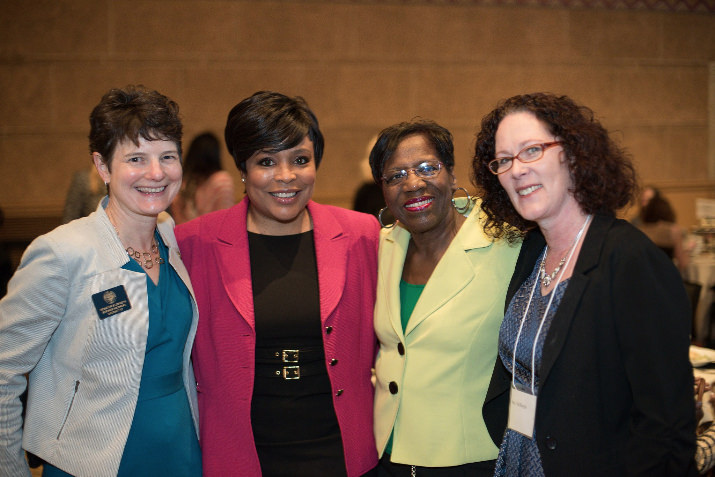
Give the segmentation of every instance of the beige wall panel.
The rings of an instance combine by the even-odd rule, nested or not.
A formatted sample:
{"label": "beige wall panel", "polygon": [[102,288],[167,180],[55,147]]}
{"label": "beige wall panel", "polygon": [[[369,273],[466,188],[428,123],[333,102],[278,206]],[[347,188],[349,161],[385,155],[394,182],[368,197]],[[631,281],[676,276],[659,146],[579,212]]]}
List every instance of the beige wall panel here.
{"label": "beige wall panel", "polygon": [[315,200],[323,200],[331,203],[342,200],[348,202],[347,206],[350,208],[354,192],[363,180],[360,165],[368,139],[360,142],[352,131],[343,129],[321,128],[325,138],[325,153],[319,169],[315,192]]}
{"label": "beige wall panel", "polygon": [[659,58],[662,54],[662,20],[665,14],[645,12],[602,11],[585,9],[579,11],[575,10],[570,12],[570,37],[569,42],[577,56],[592,58],[623,59],[642,58]]}
{"label": "beige wall panel", "polygon": [[0,54],[7,56],[26,56],[59,57],[96,56],[97,50],[106,51],[108,41],[107,2],[92,0],[27,0],[23,1],[3,0],[0,9]]}
{"label": "beige wall panel", "polygon": [[148,1],[136,3],[120,2],[113,3],[113,12],[116,18],[132,18],[132,22],[124,25],[126,34],[117,35],[116,46],[118,52],[129,55],[155,56],[161,58],[181,57],[198,59],[205,56],[240,60],[285,59],[309,60],[335,56],[346,50],[344,29],[338,28],[340,20],[349,21],[344,7],[335,8],[327,4],[306,5],[283,2],[238,2],[228,1],[206,2],[177,2]]}
{"label": "beige wall panel", "polygon": [[708,70],[706,65],[690,66],[654,66],[633,66],[620,69],[615,83],[616,94],[611,113],[614,119],[630,124],[689,124],[706,125],[708,120],[707,100],[708,92]]}
{"label": "beige wall panel", "polygon": [[[216,2],[181,2],[140,1],[136,2],[112,2],[111,15],[117,26],[117,33],[114,39],[113,46],[116,54],[131,57],[178,58],[193,58],[197,59],[206,54],[217,54],[237,58],[242,54],[242,47],[253,30],[243,28],[240,22],[242,17],[237,15],[241,8],[242,3]],[[132,21],[122,21],[130,17]]]}
{"label": "beige wall panel", "polygon": [[706,126],[698,127],[645,127],[623,128],[621,145],[627,148],[632,155],[641,179],[645,183],[655,183],[673,181],[693,181],[702,180],[707,177],[707,150],[708,132]]}
{"label": "beige wall panel", "polygon": [[0,133],[4,134],[21,133],[45,130],[51,127],[54,104],[50,86],[52,77],[51,68],[46,65],[15,64],[2,66],[0,77]]}
{"label": "beige wall panel", "polygon": [[46,214],[50,216],[61,214],[67,189],[72,175],[75,171],[88,166],[89,160],[85,137],[69,135],[45,135],[34,135],[0,136],[0,206],[13,215],[19,210],[31,209],[29,215]]}
{"label": "beige wall panel", "polygon": [[572,64],[541,64],[520,70],[514,74],[518,76],[521,88],[513,92],[513,94],[529,93],[541,91],[567,95],[576,101],[591,108],[599,116],[605,114],[613,106],[616,73],[612,67],[605,65],[599,65],[581,62]]}
{"label": "beige wall panel", "polygon": [[[348,46],[342,53],[338,53],[342,58],[361,60],[373,60],[396,62],[418,61],[428,59],[452,59],[463,56],[468,50],[465,44],[459,45],[451,41],[465,26],[457,15],[450,15],[453,9],[419,5],[409,8],[385,5],[364,5],[347,7],[347,17],[337,16],[343,21],[336,25]],[[428,29],[425,23],[426,18],[430,19]]]}
{"label": "beige wall panel", "polygon": [[129,84],[142,84],[150,89],[154,89],[178,102],[181,108],[182,99],[180,83],[181,71],[176,69],[173,65],[149,62],[113,62],[105,64],[97,63],[78,62],[69,64],[64,68],[58,68],[53,75],[53,96],[57,98],[58,108],[58,127],[78,129],[86,136],[89,132],[88,118],[92,110],[108,90],[115,87],[123,87]]}
{"label": "beige wall panel", "polygon": [[451,129],[454,138],[455,156],[455,163],[454,172],[458,182],[458,186],[463,187],[468,190],[470,194],[474,194],[475,188],[471,182],[472,157],[474,153],[475,139],[477,128],[461,127],[456,127]]}
{"label": "beige wall panel", "polygon": [[[278,62],[267,64],[243,63],[229,67],[224,64],[213,65],[207,68],[191,68],[186,70],[182,97],[183,101],[180,105],[187,129],[195,130],[209,128],[223,131],[228,113],[235,104],[259,90],[274,90],[290,95],[306,95],[304,85],[308,81],[304,66],[293,62],[284,65]],[[311,105],[310,98],[306,97]]]}
{"label": "beige wall panel", "polygon": [[335,106],[321,109],[319,99],[309,101],[316,106],[316,113],[320,112],[321,121],[331,125],[338,123],[362,127],[377,125],[378,129],[419,114],[415,92],[415,82],[411,76],[412,70],[406,66],[375,66],[371,64],[363,66],[349,64],[337,67],[335,87],[333,91],[324,91],[322,101],[328,101]]}
{"label": "beige wall panel", "polygon": [[467,58],[483,60],[492,63],[509,63],[515,70],[527,67],[534,62],[547,61],[553,63],[570,60],[574,55],[569,39],[570,16],[566,10],[550,9],[537,9],[525,7],[476,7],[465,10],[461,22],[467,23],[463,31],[447,38],[458,43],[464,43],[469,49]]}
{"label": "beige wall panel", "polygon": [[715,21],[712,15],[673,14],[663,16],[663,30],[662,41],[664,58],[679,60],[685,58],[697,60],[715,60]]}
{"label": "beige wall panel", "polygon": [[524,91],[525,75],[523,71],[514,69],[513,66],[501,63],[494,64],[466,65],[451,64],[434,66],[426,65],[416,70],[412,76],[414,82],[417,107],[420,115],[441,122],[447,122],[476,127],[480,124],[481,118],[496,106],[497,102],[502,99]]}
{"label": "beige wall panel", "polygon": [[535,22],[534,9],[508,7],[498,8],[443,6],[378,6],[362,6],[362,15],[356,15],[360,20],[369,18],[369,22],[360,22],[358,28],[348,29],[360,45],[359,54],[361,58],[403,62],[408,61],[429,61],[440,63],[451,61],[508,61],[519,58],[560,60],[570,55],[567,40],[568,15],[564,12],[550,11],[550,15],[540,15]]}

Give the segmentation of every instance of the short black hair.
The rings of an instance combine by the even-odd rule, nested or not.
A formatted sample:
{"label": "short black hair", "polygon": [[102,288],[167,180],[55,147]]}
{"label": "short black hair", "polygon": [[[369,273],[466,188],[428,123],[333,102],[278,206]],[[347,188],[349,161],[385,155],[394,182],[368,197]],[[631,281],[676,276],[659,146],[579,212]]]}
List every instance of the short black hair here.
{"label": "short black hair", "polygon": [[369,160],[373,178],[376,183],[380,183],[385,163],[389,160],[399,145],[406,137],[414,135],[423,135],[434,147],[440,160],[450,173],[454,169],[454,151],[452,135],[449,131],[432,120],[417,118],[411,121],[398,123],[383,129],[380,133],[377,140],[370,153]]}
{"label": "short black hair", "polygon": [[235,105],[229,112],[225,129],[225,139],[226,145],[239,170],[246,172],[245,162],[258,151],[267,150],[277,152],[295,147],[307,136],[313,143],[315,164],[317,169],[323,156],[324,140],[316,117],[302,97],[289,97],[281,93],[266,91],[259,91]]}

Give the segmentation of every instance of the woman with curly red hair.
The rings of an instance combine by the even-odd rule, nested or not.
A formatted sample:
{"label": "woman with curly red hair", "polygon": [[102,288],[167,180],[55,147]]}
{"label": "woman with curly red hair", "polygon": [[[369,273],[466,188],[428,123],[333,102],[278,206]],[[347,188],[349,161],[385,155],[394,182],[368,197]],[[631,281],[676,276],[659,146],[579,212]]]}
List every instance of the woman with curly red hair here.
{"label": "woman with curly red hair", "polygon": [[[500,448],[495,475],[603,475],[693,475],[694,431],[692,372],[688,359],[690,312],[682,281],[673,264],[636,227],[615,217],[615,212],[632,200],[637,174],[627,154],[614,142],[589,109],[564,96],[539,93],[509,97],[483,119],[473,162],[473,178],[482,192],[482,204],[492,235],[524,240],[507,295],[506,314],[499,333],[499,354],[483,409],[490,434]],[[504,221],[516,229],[504,232]]]}

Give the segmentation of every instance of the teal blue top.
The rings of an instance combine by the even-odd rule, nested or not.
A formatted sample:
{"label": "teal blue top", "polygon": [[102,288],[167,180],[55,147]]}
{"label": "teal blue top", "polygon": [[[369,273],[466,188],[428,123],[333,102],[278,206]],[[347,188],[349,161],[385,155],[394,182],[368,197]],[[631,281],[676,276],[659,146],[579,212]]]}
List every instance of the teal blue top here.
{"label": "teal blue top", "polygon": [[[154,284],[150,277],[146,276],[149,311],[149,325],[144,362],[138,397],[133,419],[118,471],[118,476],[163,475],[194,477],[202,475],[200,450],[182,377],[183,352],[192,321],[193,314],[190,294],[181,279],[168,262],[168,251],[157,232],[156,237],[160,255],[165,260],[161,267],[158,284]],[[46,463],[43,468],[43,477],[66,477],[70,475]],[[145,274],[143,268],[133,258],[121,268]]]}
{"label": "teal blue top", "polygon": [[[408,283],[401,279],[399,287],[400,291],[401,319],[403,334],[406,329],[410,317],[414,309],[425,286],[424,284],[420,285],[412,284]],[[385,450],[386,453],[391,454],[393,441],[393,435],[391,435],[387,443]]]}

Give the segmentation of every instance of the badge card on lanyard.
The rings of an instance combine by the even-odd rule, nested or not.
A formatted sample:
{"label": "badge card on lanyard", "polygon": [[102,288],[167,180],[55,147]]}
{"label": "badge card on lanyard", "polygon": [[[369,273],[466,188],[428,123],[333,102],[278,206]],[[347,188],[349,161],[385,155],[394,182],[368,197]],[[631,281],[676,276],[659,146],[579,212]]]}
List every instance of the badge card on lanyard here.
{"label": "badge card on lanyard", "polygon": [[[514,345],[512,368],[512,380],[510,392],[509,410],[507,427],[521,434],[530,439],[534,437],[535,416],[537,400],[535,388],[535,357],[538,339],[555,295],[556,290],[571,260],[577,245],[592,215],[588,215],[574,241],[567,259],[554,287],[543,315],[533,343],[531,357],[531,386],[522,385],[515,382],[515,371],[516,353],[519,340],[535,291],[539,282],[539,276],[536,277],[526,308],[523,315]],[[547,246],[542,260],[546,259]]]}

